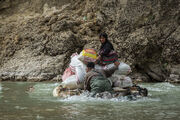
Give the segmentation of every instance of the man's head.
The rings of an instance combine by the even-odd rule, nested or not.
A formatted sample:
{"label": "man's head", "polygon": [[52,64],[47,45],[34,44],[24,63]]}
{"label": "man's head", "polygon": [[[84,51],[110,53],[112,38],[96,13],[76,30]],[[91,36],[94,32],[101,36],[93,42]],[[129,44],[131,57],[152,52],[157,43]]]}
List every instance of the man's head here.
{"label": "man's head", "polygon": [[93,62],[89,62],[88,61],[87,66],[86,72],[88,72],[93,69],[94,69],[95,65]]}
{"label": "man's head", "polygon": [[108,39],[108,35],[105,33],[101,33],[99,36],[100,41],[101,43],[105,43]]}

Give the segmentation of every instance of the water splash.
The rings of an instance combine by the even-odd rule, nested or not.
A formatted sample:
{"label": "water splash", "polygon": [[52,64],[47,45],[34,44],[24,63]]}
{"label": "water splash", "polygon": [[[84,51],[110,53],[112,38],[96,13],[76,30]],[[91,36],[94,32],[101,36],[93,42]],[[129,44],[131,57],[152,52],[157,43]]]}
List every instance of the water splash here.
{"label": "water splash", "polygon": [[0,84],[0,93],[2,89],[2,87],[1,82]]}
{"label": "water splash", "polygon": [[0,100],[3,96],[2,95],[2,86],[0,82]]}
{"label": "water splash", "polygon": [[27,109],[27,107],[15,106],[14,108],[16,109],[23,110]]}
{"label": "water splash", "polygon": [[62,99],[59,99],[59,101],[69,103],[80,103],[85,102],[83,103],[89,102],[94,103],[105,102],[105,103],[109,102],[109,103],[113,102],[117,103],[115,102],[158,102],[161,100],[158,98],[144,97],[142,97],[138,96],[140,97],[127,96],[123,96],[115,98],[102,98],[96,97],[98,98],[92,97],[90,97],[88,93],[84,93],[78,96],[70,96],[64,99],[60,98]]}
{"label": "water splash", "polygon": [[54,97],[53,98],[52,92],[55,87],[59,85],[59,83],[39,83],[33,86],[35,88],[33,92],[29,93],[29,96],[36,99],[46,101],[56,102],[73,103],[84,103],[89,102],[93,103],[106,102],[119,102],[130,103],[134,102],[138,103],[145,102],[157,102],[161,101],[161,98],[158,97],[160,96],[167,93],[179,88],[178,88],[174,85],[169,83],[165,83],[147,84],[141,84],[140,86],[148,89],[149,93],[148,97],[144,97],[130,98],[126,96],[125,97],[113,98],[109,99],[103,98],[97,98],[91,97],[90,98],[89,93],[84,93],[78,96],[70,96],[66,98]]}
{"label": "water splash", "polygon": [[33,91],[29,92],[28,93],[31,98],[33,98],[41,100],[51,100],[53,97],[52,93],[54,88],[60,84],[58,83],[37,83],[39,84],[34,84],[36,85],[32,86],[33,87]]}
{"label": "water splash", "polygon": [[37,115],[36,118],[37,120],[42,119],[44,119],[44,117],[39,115]]}
{"label": "water splash", "polygon": [[154,92],[169,92],[170,91],[179,89],[179,88],[172,84],[170,83],[168,83],[164,82],[166,83],[162,83],[148,84],[143,84],[140,86],[145,87],[149,90],[147,91]]}
{"label": "water splash", "polygon": [[[97,98],[91,97],[90,98],[89,93],[84,93],[78,96],[77,95],[73,96],[70,96],[66,98],[54,97],[53,98],[52,92],[55,87],[59,85],[59,83],[39,83],[33,86],[35,91],[29,93],[29,95],[31,98],[40,99],[38,100],[57,102],[75,103],[90,102],[156,102],[161,100],[158,98],[152,98],[152,93],[149,94],[149,97],[144,97],[130,98],[126,96],[125,97],[113,98],[110,99],[106,98]],[[163,84],[157,85],[148,86],[147,84],[144,84],[140,86],[142,86],[148,88],[149,91],[162,91],[164,90],[160,87],[163,87]],[[173,85],[165,83],[165,85],[170,87],[174,87]],[[159,88],[156,87],[158,86]]]}
{"label": "water splash", "polygon": [[[51,113],[52,119],[75,119],[73,118],[82,119],[111,119],[120,119],[118,118],[126,119],[128,115],[129,119],[138,119],[143,120],[145,117],[149,120],[153,117],[156,119],[167,119],[165,120],[178,119],[179,117],[179,108],[180,104],[179,100],[180,96],[178,93],[180,92],[180,86],[167,83],[158,83],[154,84],[148,83],[142,84],[139,86],[143,87],[148,88],[150,96],[146,97],[141,97],[130,101],[128,97],[123,97],[108,99],[97,98],[89,97],[88,93],[84,93],[79,96],[74,96],[68,97],[64,99],[59,97],[53,97],[52,94],[53,89],[60,83],[28,83],[21,85],[14,83],[9,84],[5,83],[1,83],[1,88],[4,95],[3,99],[9,100],[7,102],[0,100],[0,106],[5,108],[0,109],[5,111],[0,111],[6,116],[0,117],[4,118],[13,112],[8,109],[14,109],[12,110],[21,114],[13,117],[21,116],[21,118],[38,119],[42,119],[49,118]],[[34,87],[34,91],[24,94],[24,90],[30,85]],[[19,98],[26,102],[19,101],[19,99],[12,102],[12,99],[21,96],[19,95],[23,96]],[[15,90],[13,89],[17,89],[16,90],[13,95],[10,90]],[[7,88],[11,89],[9,90],[4,90]],[[167,90],[164,92],[161,90]],[[24,112],[18,112],[22,110]]]}

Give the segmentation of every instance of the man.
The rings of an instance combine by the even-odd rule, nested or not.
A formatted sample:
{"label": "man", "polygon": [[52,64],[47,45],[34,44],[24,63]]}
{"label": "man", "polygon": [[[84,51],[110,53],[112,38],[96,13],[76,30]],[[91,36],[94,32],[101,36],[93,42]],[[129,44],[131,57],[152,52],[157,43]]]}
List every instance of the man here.
{"label": "man", "polygon": [[112,44],[108,39],[108,35],[106,33],[102,33],[99,35],[99,39],[101,43],[101,46],[98,53],[99,56],[97,60],[96,59],[96,63],[97,63],[104,66],[105,65],[117,62],[118,60],[118,56],[114,49],[114,48]]}
{"label": "man", "polygon": [[[93,62],[88,62],[86,71],[87,73],[85,77],[84,88],[84,90],[88,90],[89,91],[92,93],[92,96],[96,95],[97,93],[106,92],[104,91],[112,92],[111,82],[107,79],[107,75],[104,75],[109,72],[107,71],[98,71],[94,69],[95,65]],[[117,68],[117,64],[115,67],[110,70],[114,70],[114,72]]]}

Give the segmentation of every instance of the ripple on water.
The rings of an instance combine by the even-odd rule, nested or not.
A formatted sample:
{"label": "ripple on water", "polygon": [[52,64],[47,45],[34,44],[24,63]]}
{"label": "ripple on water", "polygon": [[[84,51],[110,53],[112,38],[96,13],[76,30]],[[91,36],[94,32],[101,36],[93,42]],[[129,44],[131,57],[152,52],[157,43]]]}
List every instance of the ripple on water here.
{"label": "ripple on water", "polygon": [[[45,101],[60,102],[72,103],[87,102],[87,101],[90,102],[94,102],[92,103],[99,102],[149,102],[147,101],[156,102],[161,100],[159,98],[143,97],[138,98],[133,100],[128,100],[130,99],[126,97],[122,97],[109,99],[96,98],[90,97],[86,94],[88,93],[81,94],[80,96],[71,96],[64,99],[63,98],[53,97],[52,93],[54,88],[60,84],[58,83],[39,83],[33,86],[34,87],[34,91],[29,93],[29,95],[32,99],[33,98]],[[149,89],[152,88],[152,89],[156,87],[152,86],[153,87],[149,87]],[[145,87],[147,87],[146,85]]]}
{"label": "ripple on water", "polygon": [[148,91],[159,92],[166,92],[177,89],[178,88],[174,85],[170,83],[165,82],[163,83],[149,84],[145,84],[139,85],[148,89]]}
{"label": "ripple on water", "polygon": [[101,102],[106,103],[114,103],[118,102],[127,103],[127,102],[129,103],[136,102],[140,103],[149,102],[158,102],[162,101],[159,95],[165,94],[168,92],[173,90],[177,88],[175,85],[169,83],[165,83],[147,84],[143,84],[139,86],[147,88],[149,92],[149,96],[147,97],[142,97],[132,100],[131,100],[126,97],[115,98],[109,99],[96,98],[90,97],[85,93],[86,94],[82,94],[79,96],[71,96],[64,99],[62,98],[57,97],[53,97],[52,93],[54,88],[60,84],[58,83],[39,83],[33,86],[35,87],[34,91],[30,93],[29,94],[30,97],[33,98],[44,101],[58,102],[73,103],[80,103],[84,102],[84,103],[88,101],[88,102],[93,103],[97,103]]}
{"label": "ripple on water", "polygon": [[2,86],[0,82],[0,92],[2,90]]}
{"label": "ripple on water", "polygon": [[27,109],[27,107],[15,106],[14,108],[16,109],[23,110]]}
{"label": "ripple on water", "polygon": [[[141,85],[149,90],[151,96],[146,97],[142,97],[135,100],[130,100],[126,97],[115,98],[109,99],[105,99],[89,97],[85,93],[78,96],[72,96],[64,99],[56,97],[53,97],[52,92],[54,88],[59,84],[56,83],[33,83],[35,90],[27,93],[29,94],[24,94],[28,99],[28,102],[33,102],[32,106],[28,103],[22,104],[13,102],[13,104],[9,98],[9,103],[4,103],[10,105],[15,112],[23,111],[29,114],[22,114],[21,119],[31,119],[32,117],[36,117],[33,119],[46,119],[47,115],[51,115],[46,113],[54,113],[54,118],[63,117],[61,118],[74,119],[76,115],[79,120],[84,118],[91,119],[111,119],[110,116],[114,119],[120,118],[125,119],[127,115],[131,119],[138,119],[137,116],[140,116],[139,119],[142,120],[147,116],[154,117],[151,119],[157,119],[159,118],[165,120],[170,120],[175,116],[176,120],[179,116],[179,106],[178,97],[174,97],[173,100],[171,95],[176,95],[180,92],[179,85],[178,87],[168,83],[146,84]],[[0,92],[5,93],[10,91],[4,89],[8,87],[11,89],[12,86],[8,86],[4,84],[0,84]],[[173,91],[179,88],[179,91],[177,91],[173,94],[167,94],[167,92],[164,93],[162,90],[166,90]],[[33,85],[29,84],[24,87],[25,90],[28,85]],[[3,116],[3,118],[6,118],[6,116]],[[157,91],[157,89],[160,90],[162,91]],[[34,99],[30,101],[29,99]],[[6,115],[6,110],[4,114]]]}
{"label": "ripple on water", "polygon": [[4,97],[2,95],[2,86],[0,82],[0,98]]}
{"label": "ripple on water", "polygon": [[60,84],[58,83],[39,83],[33,86],[34,90],[32,92],[28,92],[30,97],[33,98],[35,98],[41,100],[51,100],[53,97],[52,93],[54,88]]}
{"label": "ripple on water", "polygon": [[38,115],[36,117],[37,120],[42,119],[46,118],[45,117]]}
{"label": "ripple on water", "polygon": [[79,95],[81,96],[71,96],[64,99],[60,99],[56,101],[58,101],[70,103],[77,103],[81,102],[79,103],[86,102],[84,103],[88,102],[95,103],[104,102],[106,103],[111,102],[109,103],[115,102],[113,103],[120,102],[125,102],[123,103],[131,102],[129,103],[136,102],[158,102],[161,100],[158,98],[153,98],[145,97],[141,97],[133,98],[133,100],[129,99],[127,96],[116,98],[107,99],[103,98],[98,98],[90,97],[84,94]]}

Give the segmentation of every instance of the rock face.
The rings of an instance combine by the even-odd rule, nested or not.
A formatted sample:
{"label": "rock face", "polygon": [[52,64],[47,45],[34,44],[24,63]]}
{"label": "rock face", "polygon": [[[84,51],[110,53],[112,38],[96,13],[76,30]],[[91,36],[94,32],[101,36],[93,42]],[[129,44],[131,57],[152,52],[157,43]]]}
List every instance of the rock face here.
{"label": "rock face", "polygon": [[173,65],[169,67],[169,72],[170,74],[168,78],[166,78],[166,81],[169,82],[176,83],[180,83],[180,64],[176,65]]}
{"label": "rock face", "polygon": [[118,53],[120,60],[130,64],[136,73],[141,74],[144,81],[163,81],[170,76],[171,72],[170,71],[171,66],[175,66],[180,63],[180,4],[179,0],[128,0],[71,0],[73,1],[54,0],[50,1],[46,0],[22,0],[1,0],[0,3],[0,80],[27,80],[31,81],[54,80],[60,80],[60,77],[70,59],[70,55],[75,52],[79,52],[84,48],[95,48],[97,51],[101,43],[98,40],[98,34],[104,31],[109,34],[109,39],[113,44]]}

